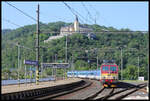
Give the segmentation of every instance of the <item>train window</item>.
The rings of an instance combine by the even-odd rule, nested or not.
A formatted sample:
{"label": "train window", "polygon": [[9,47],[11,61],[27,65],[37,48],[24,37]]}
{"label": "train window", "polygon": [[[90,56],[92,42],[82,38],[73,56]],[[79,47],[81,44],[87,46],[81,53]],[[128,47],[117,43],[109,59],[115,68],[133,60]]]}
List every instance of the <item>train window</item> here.
{"label": "train window", "polygon": [[116,67],[114,66],[112,67],[111,65],[110,70],[112,71],[116,71]]}
{"label": "train window", "polygon": [[94,73],[89,73],[92,75],[94,75]]}
{"label": "train window", "polygon": [[107,66],[103,66],[102,70],[104,71],[108,71],[109,69],[109,67]]}

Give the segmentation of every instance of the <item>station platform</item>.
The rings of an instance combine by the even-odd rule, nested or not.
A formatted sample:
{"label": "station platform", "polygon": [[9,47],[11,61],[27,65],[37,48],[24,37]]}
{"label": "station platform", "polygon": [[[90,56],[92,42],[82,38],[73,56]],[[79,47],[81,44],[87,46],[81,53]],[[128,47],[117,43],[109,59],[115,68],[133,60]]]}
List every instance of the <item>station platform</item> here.
{"label": "station platform", "polygon": [[36,83],[22,84],[18,85],[20,84],[12,85],[1,86],[1,94],[9,93],[22,91],[35,89],[49,87],[61,85],[65,84],[69,84],[75,82],[81,81],[81,79],[77,78],[66,78],[68,79],[60,80],[53,81],[39,82],[39,83],[37,86]]}

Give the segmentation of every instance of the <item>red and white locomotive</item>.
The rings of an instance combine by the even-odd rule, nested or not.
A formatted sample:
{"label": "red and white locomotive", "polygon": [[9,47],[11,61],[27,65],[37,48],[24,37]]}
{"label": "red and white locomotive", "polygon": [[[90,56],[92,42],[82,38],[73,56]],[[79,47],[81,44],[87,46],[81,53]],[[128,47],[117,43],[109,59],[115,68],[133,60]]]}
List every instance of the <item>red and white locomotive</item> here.
{"label": "red and white locomotive", "polygon": [[115,87],[115,85],[113,84],[117,83],[118,79],[118,68],[117,64],[115,64],[113,60],[109,61],[111,60],[105,60],[102,62],[104,62],[101,66],[100,68],[101,72],[100,82],[102,83],[104,87],[109,87],[107,86]]}

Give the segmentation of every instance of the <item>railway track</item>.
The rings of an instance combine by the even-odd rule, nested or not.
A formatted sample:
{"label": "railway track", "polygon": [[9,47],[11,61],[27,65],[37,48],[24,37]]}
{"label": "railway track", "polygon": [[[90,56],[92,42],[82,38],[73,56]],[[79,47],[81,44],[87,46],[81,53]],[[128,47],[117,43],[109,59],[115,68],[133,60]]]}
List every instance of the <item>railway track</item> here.
{"label": "railway track", "polygon": [[61,99],[65,100],[63,99],[68,100],[83,100],[87,99],[88,96],[96,95],[94,94],[96,93],[100,90],[98,89],[101,89],[101,86],[99,81],[95,80],[90,80],[88,79],[89,82],[91,82],[93,83],[89,86],[82,89],[68,94],[58,97],[51,99],[54,100],[63,100]]}
{"label": "railway track", "polygon": [[[9,99],[13,99],[13,100],[17,99],[34,100],[44,100],[49,99],[47,100],[53,99],[51,100],[64,99],[74,99],[91,100],[120,100],[133,93],[144,88],[146,85],[147,87],[147,83],[144,83],[136,85],[132,85],[127,83],[122,83],[118,85],[121,85],[122,87],[107,88],[101,87],[102,86],[98,84],[101,82],[94,80],[85,80],[85,79],[81,81],[83,82],[71,84],[65,87],[56,88],[58,87],[56,87],[52,89],[46,89],[48,88],[42,89],[38,89],[40,90],[31,91],[33,92],[31,95],[31,92],[25,93],[21,95],[21,93],[17,96],[9,96]],[[79,95],[77,96],[75,98],[75,95]],[[3,96],[2,97],[5,99]]]}
{"label": "railway track", "polygon": [[142,83],[144,84],[140,84],[134,87],[129,88],[131,87],[115,92],[117,93],[111,94],[111,96],[107,98],[105,98],[109,100],[113,99],[120,100],[133,93],[136,92],[136,91],[141,89],[147,86],[147,83]]}
{"label": "railway track", "polygon": [[87,98],[87,100],[120,100],[133,93],[136,92],[136,91],[141,89],[147,86],[147,83],[142,83],[144,84],[139,84],[135,86],[131,86],[126,88],[116,88],[118,87],[112,88],[102,88],[99,92],[92,96]]}
{"label": "railway track", "polygon": [[74,92],[78,90],[83,89],[86,87],[90,86],[93,83],[87,80],[80,80],[82,81],[72,83],[70,84],[62,85],[58,86],[50,87],[43,88],[30,90],[17,92],[11,93],[2,94],[2,98],[0,99],[5,100],[15,100],[19,99],[26,100],[41,100],[50,99],[64,95],[69,93]]}
{"label": "railway track", "polygon": [[[93,80],[92,82],[94,82],[88,87],[86,87],[80,91],[79,89],[79,92],[75,92],[69,93],[61,97],[62,96],[54,97],[52,100],[68,99],[71,99],[68,97],[72,96],[76,95],[74,94],[79,95],[79,94],[81,95],[77,97],[79,98],[72,97],[72,99],[88,100],[113,100],[111,99],[116,100],[120,100],[133,93],[137,91],[138,90],[143,89],[146,85],[147,83],[135,85],[128,84],[126,83],[122,83],[124,84],[123,87],[124,88],[116,88],[118,87],[112,88],[107,88],[101,87],[101,89],[99,89],[92,94],[89,93],[88,97],[86,94],[83,96],[87,96],[85,97],[83,97],[81,93],[82,90],[82,93],[87,93],[89,91],[85,89],[87,89],[95,83],[96,81]],[[91,81],[90,79],[89,81]]]}
{"label": "railway track", "polygon": [[56,90],[58,91],[54,94],[49,94],[43,95],[36,97],[35,97],[31,99],[38,100],[45,100],[50,99],[48,100],[58,98],[61,96],[69,94],[77,91],[85,88],[90,86],[90,85],[93,83],[87,80],[84,80],[85,83],[80,85],[72,86],[68,87],[64,89]]}
{"label": "railway track", "polygon": [[104,99],[108,96],[114,92],[114,88],[104,88],[104,90],[100,93],[96,96],[98,97],[96,97],[92,100],[98,100],[99,99],[103,100]]}

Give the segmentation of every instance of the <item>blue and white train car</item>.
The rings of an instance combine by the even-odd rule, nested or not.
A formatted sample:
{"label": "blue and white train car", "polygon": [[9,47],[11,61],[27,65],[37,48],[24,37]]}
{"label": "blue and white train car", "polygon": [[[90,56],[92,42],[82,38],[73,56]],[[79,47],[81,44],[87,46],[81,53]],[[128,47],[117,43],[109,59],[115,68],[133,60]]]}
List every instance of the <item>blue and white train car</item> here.
{"label": "blue and white train car", "polygon": [[67,73],[67,77],[75,77],[84,78],[95,79],[99,80],[101,76],[101,74],[100,70],[85,70],[83,71],[68,71]]}

